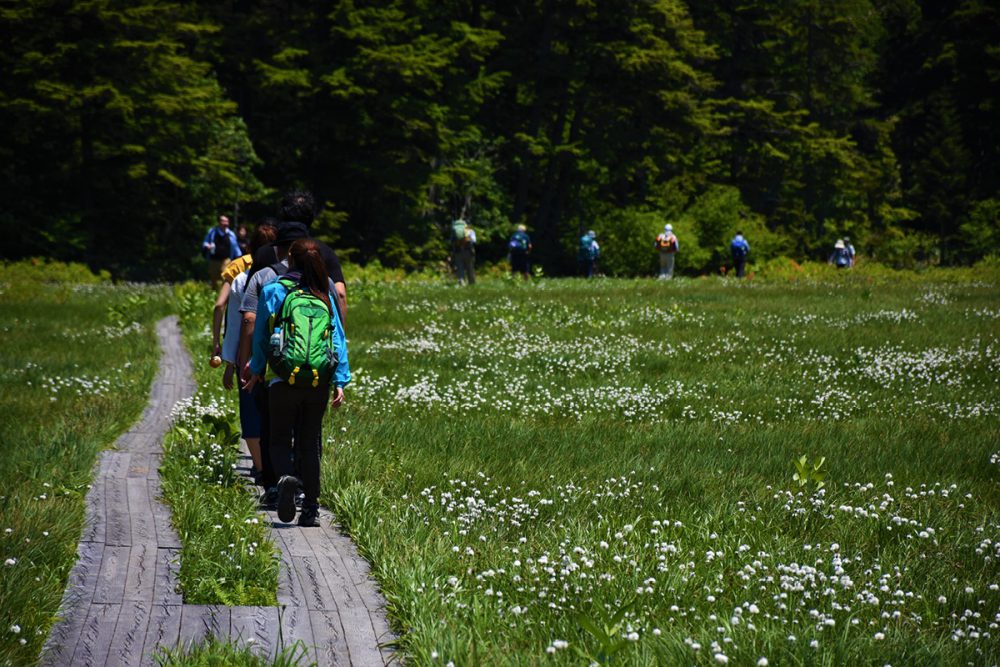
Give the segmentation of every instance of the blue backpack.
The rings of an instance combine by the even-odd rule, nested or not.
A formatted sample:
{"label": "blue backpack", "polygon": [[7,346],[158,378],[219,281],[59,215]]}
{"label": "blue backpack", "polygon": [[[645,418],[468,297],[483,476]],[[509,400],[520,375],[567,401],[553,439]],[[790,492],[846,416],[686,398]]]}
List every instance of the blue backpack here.
{"label": "blue backpack", "polygon": [[588,234],[586,234],[580,238],[579,257],[582,259],[594,259],[593,238]]}
{"label": "blue backpack", "polygon": [[748,253],[748,248],[745,242],[741,239],[736,239],[734,238],[730,246],[733,257],[737,259],[741,259],[746,257]]}

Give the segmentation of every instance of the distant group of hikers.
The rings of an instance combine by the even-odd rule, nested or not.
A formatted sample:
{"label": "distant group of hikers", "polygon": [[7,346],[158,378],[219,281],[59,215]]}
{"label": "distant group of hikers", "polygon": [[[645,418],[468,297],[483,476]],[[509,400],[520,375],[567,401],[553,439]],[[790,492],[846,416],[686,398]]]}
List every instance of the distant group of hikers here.
{"label": "distant group of hikers", "polygon": [[[475,284],[475,248],[477,241],[476,233],[468,222],[459,217],[451,225],[452,264],[459,284]],[[527,279],[531,274],[531,254],[533,246],[525,225],[520,224],[508,241],[508,256],[512,274]],[[673,278],[676,256],[679,251],[679,242],[671,224],[666,224],[662,233],[658,234],[654,241],[654,249],[659,255],[659,278],[668,280]],[[577,256],[578,274],[587,278],[597,275],[601,250],[595,231],[589,230],[580,237]],[[751,246],[739,229],[728,245],[736,278],[744,278]],[[836,242],[829,263],[839,268],[852,268],[855,261],[855,251],[848,238],[844,237]],[[726,273],[726,267],[722,267],[722,272]]]}
{"label": "distant group of hikers", "polygon": [[[254,231],[244,254],[224,215],[206,237],[204,247],[210,254],[212,281],[220,283],[212,324],[212,366],[225,365],[221,384],[229,391],[238,385],[241,433],[250,450],[255,481],[264,489],[261,500],[263,506],[277,510],[280,521],[292,522],[298,512],[298,525],[308,527],[317,526],[322,446],[322,420],[328,405],[336,409],[344,402],[344,388],[351,380],[345,334],[346,288],[339,261],[333,250],[309,234],[314,215],[314,201],[308,191],[287,193],[281,200],[279,219],[267,219]],[[214,254],[223,245],[228,255]]]}

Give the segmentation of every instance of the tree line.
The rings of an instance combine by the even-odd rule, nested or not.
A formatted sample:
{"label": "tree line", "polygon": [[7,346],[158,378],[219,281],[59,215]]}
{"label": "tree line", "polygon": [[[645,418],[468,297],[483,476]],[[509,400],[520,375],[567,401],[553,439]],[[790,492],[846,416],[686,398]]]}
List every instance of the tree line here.
{"label": "tree line", "polygon": [[578,235],[591,227],[602,236],[607,271],[624,275],[650,272],[652,237],[669,221],[683,241],[679,270],[705,272],[724,259],[726,239],[740,226],[760,257],[825,258],[837,237],[849,235],[861,253],[895,266],[920,262],[969,263],[998,252],[1000,240],[1000,7],[988,0],[631,0],[623,3],[582,0],[232,0],[226,3],[101,0],[23,0],[1,6],[0,165],[2,256],[38,255],[84,261],[124,277],[175,278],[192,272],[201,236],[220,212],[254,223],[272,212],[277,192],[294,187],[312,190],[323,205],[314,230],[351,260],[414,268],[435,264],[446,256],[448,223],[461,215],[477,226],[481,256],[498,260],[516,223],[528,224],[539,261],[549,273],[572,272]]}

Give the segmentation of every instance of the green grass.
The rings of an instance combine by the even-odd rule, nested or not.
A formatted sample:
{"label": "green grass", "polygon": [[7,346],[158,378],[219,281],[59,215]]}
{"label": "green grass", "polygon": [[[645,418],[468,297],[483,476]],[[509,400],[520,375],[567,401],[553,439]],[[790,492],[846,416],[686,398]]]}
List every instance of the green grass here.
{"label": "green grass", "polygon": [[[0,330],[0,430],[0,559],[6,564],[0,566],[0,665],[33,665],[55,617],[74,560],[84,517],[84,502],[97,452],[108,446],[141,415],[155,371],[159,350],[153,324],[170,310],[171,293],[163,287],[117,286],[98,280],[80,267],[22,263],[0,267],[0,307],[5,315]],[[42,282],[50,278],[73,282]]]}
{"label": "green grass", "polygon": [[160,667],[312,667],[315,662],[307,662],[308,650],[299,642],[280,651],[273,656],[263,657],[255,654],[246,648],[213,638],[203,643],[171,650],[163,650],[154,657]]}
{"label": "green grass", "polygon": [[[367,291],[367,301],[353,304],[347,324],[354,380],[345,407],[327,424],[322,501],[336,510],[370,561],[387,597],[405,656],[419,664],[525,664],[606,661],[624,664],[715,664],[725,658],[739,664],[910,664],[994,663],[1000,656],[1000,445],[997,275],[973,282],[934,272],[897,281],[856,274],[796,282],[550,280],[526,286],[499,281],[464,290],[442,285],[402,285]],[[826,458],[824,489],[798,486],[793,462],[801,455]]]}
{"label": "green grass", "polygon": [[194,398],[177,408],[174,424],[164,441],[164,456],[161,468],[164,496],[172,511],[172,519],[182,543],[179,576],[179,585],[185,602],[190,604],[277,605],[277,560],[275,548],[269,537],[266,518],[258,513],[257,495],[249,490],[235,469],[239,454],[239,434],[235,392],[223,392],[220,385],[221,369],[211,369],[207,363],[210,348],[205,326],[215,300],[206,287],[187,283],[176,289],[182,329],[191,354],[199,390]]}

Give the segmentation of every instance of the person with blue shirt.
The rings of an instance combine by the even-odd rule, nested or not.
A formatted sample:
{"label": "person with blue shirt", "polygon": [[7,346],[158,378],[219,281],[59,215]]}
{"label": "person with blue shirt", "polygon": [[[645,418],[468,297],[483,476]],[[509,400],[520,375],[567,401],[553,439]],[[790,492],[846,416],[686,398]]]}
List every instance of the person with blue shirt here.
{"label": "person with blue shirt", "polygon": [[735,236],[732,240],[730,246],[731,253],[736,272],[737,279],[744,277],[747,258],[750,250],[749,244],[743,236],[741,231],[737,231]]}
{"label": "person with blue shirt", "polygon": [[230,227],[229,217],[220,214],[218,225],[211,228],[207,233],[203,241],[202,250],[209,263],[209,278],[212,288],[217,291],[222,283],[221,273],[229,262],[240,257],[242,253],[237,237]]}
{"label": "person with blue shirt", "polygon": [[530,254],[533,248],[530,238],[527,233],[525,224],[519,224],[509,241],[510,260],[512,272],[515,275],[520,274],[526,280],[530,278]]}
{"label": "person with blue shirt", "polygon": [[597,261],[600,256],[600,247],[597,241],[597,235],[595,231],[590,230],[581,237],[578,255],[578,261],[581,273],[589,279],[595,275]]}
{"label": "person with blue shirt", "polygon": [[[335,410],[344,402],[344,388],[351,379],[345,335],[330,279],[317,243],[314,239],[298,239],[288,250],[288,272],[279,279],[266,284],[261,290],[254,329],[247,392],[259,382],[268,382],[269,440],[270,455],[275,474],[279,476],[278,487],[278,519],[290,523],[296,515],[295,496],[301,486],[305,494],[298,524],[307,527],[318,526],[318,500],[320,492],[320,466],[323,418],[328,402]],[[300,289],[306,290],[323,303],[329,311],[336,364],[331,381],[309,380],[315,376],[308,376],[295,383],[281,379],[268,364],[268,350],[276,316],[280,313],[289,291],[288,281],[295,281]]]}

